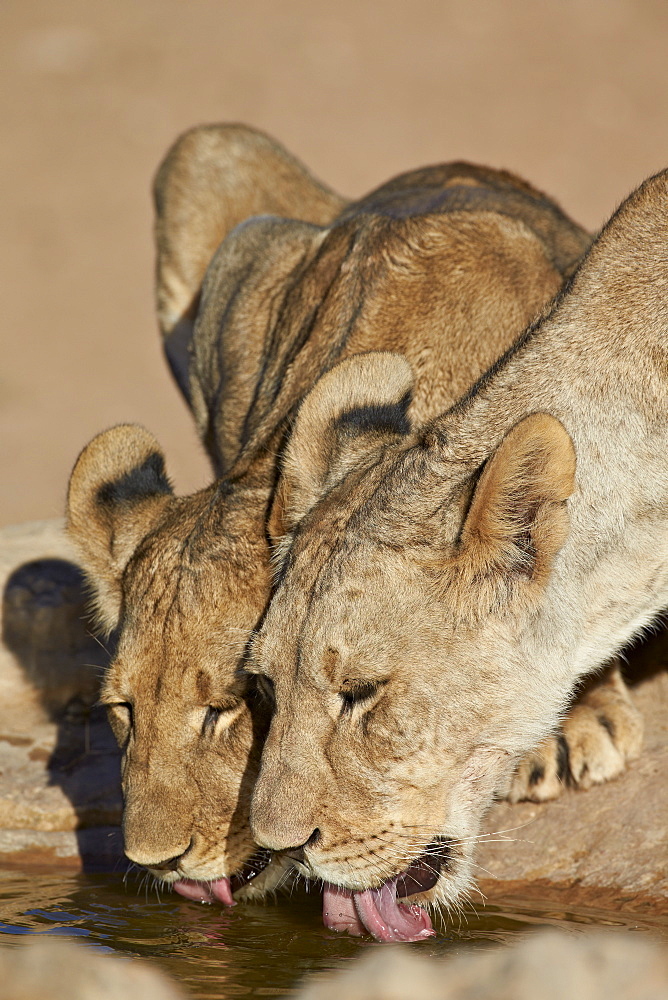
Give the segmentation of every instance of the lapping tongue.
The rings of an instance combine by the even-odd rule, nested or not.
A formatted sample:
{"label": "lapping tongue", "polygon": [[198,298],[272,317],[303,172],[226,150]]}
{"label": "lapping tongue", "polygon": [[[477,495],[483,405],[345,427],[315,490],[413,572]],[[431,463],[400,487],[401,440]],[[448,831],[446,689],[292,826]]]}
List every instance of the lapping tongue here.
{"label": "lapping tongue", "polygon": [[400,903],[397,899],[427,891],[432,888],[438,880],[442,866],[446,863],[449,855],[449,846],[438,839],[428,846],[424,854],[414,861],[403,873],[387,881],[378,888],[356,892],[325,883],[323,898],[323,921],[329,929],[357,936],[370,932],[378,941],[418,941],[435,934],[429,915],[423,908],[416,904]]}
{"label": "lapping tongue", "polygon": [[204,882],[187,879],[180,879],[172,883],[173,890],[188,899],[200,902],[206,902],[210,903],[216,901],[228,906],[235,906],[229,877],[225,877],[209,882]]}
{"label": "lapping tongue", "polygon": [[417,941],[432,936],[434,932],[429,915],[420,905],[399,903],[396,896],[397,878],[385,882],[380,888],[354,892],[326,883],[323,895],[323,921],[329,929],[358,936],[369,933],[380,941]]}
{"label": "lapping tongue", "polygon": [[[323,922],[329,929],[358,936],[368,933],[381,942],[401,941],[408,942],[422,940],[435,934],[429,915],[420,905],[399,902],[399,898],[426,891],[436,883],[447,851],[441,845],[432,844],[426,853],[401,874],[385,882],[378,888],[355,892],[327,883],[323,887]],[[224,877],[210,882],[180,879],[171,884],[174,891],[191,900],[210,903],[216,901],[228,906],[236,905],[232,893],[239,886],[231,884],[230,878]],[[253,866],[251,878],[267,864],[263,858],[263,863]],[[247,877],[232,876],[235,882],[249,881]]]}
{"label": "lapping tongue", "polygon": [[[423,907],[399,903],[396,896],[398,883],[405,882],[405,876],[400,876],[384,883],[380,888],[354,892],[325,883],[323,902],[323,919],[326,926],[333,930],[359,936],[369,933],[380,941],[418,941],[434,934],[430,918]],[[229,877],[208,882],[181,879],[171,884],[175,892],[190,900],[210,903],[216,901],[228,906],[235,906]]]}
{"label": "lapping tongue", "polygon": [[217,901],[228,906],[235,906],[234,892],[248,884],[267,867],[272,857],[270,850],[258,849],[253,856],[246,860],[241,869],[230,877],[223,877],[209,881],[201,881],[190,879],[180,879],[172,883],[172,889],[186,898],[194,901],[211,903]]}
{"label": "lapping tongue", "polygon": [[405,871],[384,883],[377,889],[366,889],[362,892],[356,892],[326,883],[323,895],[322,918],[326,927],[334,931],[345,931],[358,937],[365,933],[373,934],[377,941],[421,941],[435,933],[428,913],[415,903],[400,903],[397,897],[412,896],[419,892],[425,892],[437,884],[442,866],[448,862],[450,849],[447,843],[439,838],[429,845],[424,853],[411,864]]}

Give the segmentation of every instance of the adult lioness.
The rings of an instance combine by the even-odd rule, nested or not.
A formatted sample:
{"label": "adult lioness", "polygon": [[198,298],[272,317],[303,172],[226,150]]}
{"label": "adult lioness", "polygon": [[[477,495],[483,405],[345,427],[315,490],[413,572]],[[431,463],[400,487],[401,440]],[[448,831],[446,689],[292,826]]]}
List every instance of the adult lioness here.
{"label": "adult lioness", "polygon": [[[471,880],[471,859],[482,816],[518,759],[556,726],[576,682],[596,670],[668,602],[668,170],[643,184],[612,217],[552,309],[526,332],[460,403],[417,433],[389,437],[372,414],[389,410],[412,382],[408,363],[396,356],[393,376],[385,354],[386,382],[369,394],[366,370],[374,356],[350,359],[328,373],[305,400],[286,451],[280,510],[293,539],[283,542],[279,586],[251,648],[251,666],[275,692],[276,705],[252,802],[251,824],[257,843],[296,855],[310,875],[325,881],[325,916],[330,926],[360,934],[364,927],[383,940],[420,938],[432,932],[426,911],[398,904],[397,899],[426,891],[419,899],[454,905]],[[617,707],[622,729],[628,721],[622,692],[614,683],[602,724],[619,741],[629,736],[613,727]],[[357,399],[366,416],[364,441],[334,432]],[[355,451],[355,468],[345,475],[349,448]]]}
{"label": "adult lioness", "polygon": [[[511,175],[464,164],[435,167],[403,175],[347,207],[270,140],[242,128],[213,127],[188,134],[169,155],[158,176],[158,300],[168,354],[220,478],[194,497],[174,497],[158,444],[144,429],[118,426],[94,439],[82,453],[71,476],[68,504],[69,527],[96,593],[103,623],[119,630],[118,649],[102,694],[124,753],[125,845],[128,856],[186,894],[231,903],[233,889],[258,870],[247,815],[266,721],[237,671],[248,637],[266,606],[271,573],[265,523],[276,476],[277,457],[299,401],[324,371],[350,354],[381,348],[404,352],[417,372],[414,390],[395,399],[406,419],[423,421],[454,401],[556,292],[590,240],[542,194]],[[381,358],[372,368],[369,394],[392,373]],[[282,212],[294,218],[260,214],[228,232],[203,275],[215,245],[245,213]],[[354,437],[366,419],[351,408],[344,431]],[[256,889],[276,876],[266,873],[252,884]]]}

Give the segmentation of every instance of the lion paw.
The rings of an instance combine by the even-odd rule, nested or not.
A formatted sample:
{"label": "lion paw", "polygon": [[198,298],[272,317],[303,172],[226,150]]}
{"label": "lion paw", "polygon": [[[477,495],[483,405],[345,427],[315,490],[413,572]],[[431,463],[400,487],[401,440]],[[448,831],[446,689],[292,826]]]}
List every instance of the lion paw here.
{"label": "lion paw", "polygon": [[642,716],[635,707],[615,661],[601,677],[594,680],[575,702],[556,734],[547,739],[521,762],[513,777],[506,797],[512,802],[523,800],[542,802],[559,797],[566,787],[582,789],[613,779],[623,772],[627,762],[639,754],[644,730]]}

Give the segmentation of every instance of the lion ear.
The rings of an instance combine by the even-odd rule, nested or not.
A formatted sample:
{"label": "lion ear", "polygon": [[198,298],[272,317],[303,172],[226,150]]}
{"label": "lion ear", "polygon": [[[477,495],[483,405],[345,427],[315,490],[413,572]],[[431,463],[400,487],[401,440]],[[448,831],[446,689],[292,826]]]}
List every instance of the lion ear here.
{"label": "lion ear", "polygon": [[575,488],[575,450],[569,434],[557,419],[545,413],[535,413],[521,420],[507,435],[485,465],[476,486],[461,532],[455,560],[454,582],[461,593],[456,595],[458,607],[478,606],[478,612],[483,615],[503,604],[522,587],[528,587],[535,595],[545,586],[555,557],[566,540],[569,524],[566,501]]}
{"label": "lion ear", "polygon": [[110,632],[118,623],[121,601],[121,577],[128,562],[136,548],[162,517],[173,492],[165,471],[164,456],[156,440],[148,431],[137,425],[119,425],[96,436],[84,449],[77,460],[70,478],[67,501],[67,530],[79,553],[84,570],[94,591],[101,625]]}
{"label": "lion ear", "polygon": [[268,524],[269,535],[274,542],[289,533],[329,488],[339,481],[372,452],[409,433],[410,426],[407,414],[413,383],[413,375],[410,365],[402,355],[382,352],[354,356],[342,362],[321,377],[302,403],[283,456],[281,472]]}
{"label": "lion ear", "polygon": [[239,124],[196,125],[180,136],[169,150],[159,168],[154,181],[157,311],[166,355],[175,380],[188,400],[190,395],[189,372],[190,359],[189,350],[204,276],[218,246],[238,224],[254,216],[274,216],[327,226],[345,207],[346,201],[313,177],[307,169],[274,139],[255,129]]}

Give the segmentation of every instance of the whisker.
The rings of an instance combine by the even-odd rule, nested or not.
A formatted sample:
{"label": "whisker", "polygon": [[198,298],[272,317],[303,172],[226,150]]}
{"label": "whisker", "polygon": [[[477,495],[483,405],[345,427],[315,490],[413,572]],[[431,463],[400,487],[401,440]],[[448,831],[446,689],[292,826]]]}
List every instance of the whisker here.
{"label": "whisker", "polygon": [[86,633],[88,637],[93,639],[103,650],[108,656],[112,655],[107,647],[97,635],[88,629],[86,629]]}
{"label": "whisker", "polygon": [[488,870],[478,863],[474,861],[468,862],[474,867],[479,869],[489,876],[491,878],[497,880],[498,876]]}

